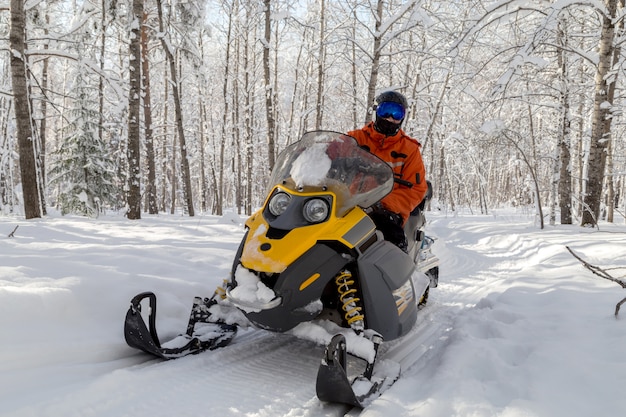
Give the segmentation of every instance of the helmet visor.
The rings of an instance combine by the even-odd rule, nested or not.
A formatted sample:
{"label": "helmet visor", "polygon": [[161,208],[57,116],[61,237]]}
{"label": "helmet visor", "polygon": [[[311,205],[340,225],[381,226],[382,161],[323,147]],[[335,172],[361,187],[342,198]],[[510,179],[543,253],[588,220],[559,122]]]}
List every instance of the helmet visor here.
{"label": "helmet visor", "polygon": [[403,120],[405,116],[405,111],[404,107],[400,104],[395,102],[383,102],[378,104],[376,110],[376,115],[381,118],[386,118],[391,117],[396,120]]}

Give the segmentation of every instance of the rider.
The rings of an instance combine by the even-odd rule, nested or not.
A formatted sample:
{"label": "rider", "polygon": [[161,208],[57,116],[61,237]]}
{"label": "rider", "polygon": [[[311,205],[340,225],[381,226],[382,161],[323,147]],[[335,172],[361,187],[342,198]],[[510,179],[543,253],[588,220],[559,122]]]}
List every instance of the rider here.
{"label": "rider", "polygon": [[368,123],[361,129],[350,131],[347,134],[355,138],[361,147],[367,150],[389,164],[393,169],[395,180],[393,191],[386,196],[373,206],[370,215],[376,226],[382,232],[385,239],[395,244],[402,250],[407,251],[407,242],[403,227],[412,210],[424,199],[428,188],[425,176],[425,170],[420,151],[420,143],[406,134],[400,127],[405,118],[408,105],[407,99],[397,91],[385,91],[376,97],[376,103],[373,108],[375,112],[375,120]]}

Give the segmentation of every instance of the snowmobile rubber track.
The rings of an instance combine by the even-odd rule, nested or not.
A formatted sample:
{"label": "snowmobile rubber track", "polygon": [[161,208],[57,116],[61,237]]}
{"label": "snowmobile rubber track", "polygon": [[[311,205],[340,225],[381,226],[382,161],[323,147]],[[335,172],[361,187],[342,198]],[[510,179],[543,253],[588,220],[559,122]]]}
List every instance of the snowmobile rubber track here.
{"label": "snowmobile rubber track", "polygon": [[[188,341],[185,345],[173,348],[162,347],[157,334],[155,322],[156,318],[156,295],[151,292],[144,292],[137,295],[131,300],[131,304],[126,316],[124,330],[125,339],[128,345],[166,360],[178,358],[192,354],[196,354],[208,350],[213,350],[228,345],[237,332],[237,326],[220,323],[214,323],[219,329],[219,334],[208,339],[204,340],[193,335],[193,328],[196,321],[193,315],[197,306],[195,302],[186,336]],[[141,302],[148,297],[150,310],[147,327],[141,315]]]}

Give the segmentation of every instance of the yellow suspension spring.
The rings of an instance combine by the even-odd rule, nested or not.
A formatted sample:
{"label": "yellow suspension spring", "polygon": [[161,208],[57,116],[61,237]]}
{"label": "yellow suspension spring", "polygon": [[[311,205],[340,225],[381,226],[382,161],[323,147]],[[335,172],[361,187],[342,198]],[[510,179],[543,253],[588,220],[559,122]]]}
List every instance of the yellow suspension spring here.
{"label": "yellow suspension spring", "polygon": [[354,283],[351,272],[347,270],[344,270],[339,273],[335,279],[335,281],[339,295],[339,299],[342,304],[342,308],[345,312],[344,316],[348,324],[352,325],[363,326],[364,315],[361,312],[362,308],[357,304],[361,299],[353,295],[358,291],[356,289],[351,287]]}
{"label": "yellow suspension spring", "polygon": [[228,287],[229,281],[230,280],[224,279],[222,285],[218,286],[215,291],[215,293],[221,300],[225,300],[226,298],[226,288]]}

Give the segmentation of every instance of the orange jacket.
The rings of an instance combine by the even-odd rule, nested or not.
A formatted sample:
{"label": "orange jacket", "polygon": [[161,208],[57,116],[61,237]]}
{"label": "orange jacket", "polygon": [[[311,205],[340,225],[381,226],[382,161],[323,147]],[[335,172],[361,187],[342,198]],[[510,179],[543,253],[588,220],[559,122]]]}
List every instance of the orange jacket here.
{"label": "orange jacket", "polygon": [[422,159],[419,142],[405,134],[401,128],[394,136],[387,136],[376,131],[374,127],[374,122],[370,122],[361,129],[348,132],[347,134],[355,138],[360,145],[389,164],[392,168],[396,178],[413,183],[412,187],[395,182],[392,192],[381,200],[383,207],[402,216],[405,222],[410,213],[423,199],[427,191],[427,185],[425,175],[425,169]]}

